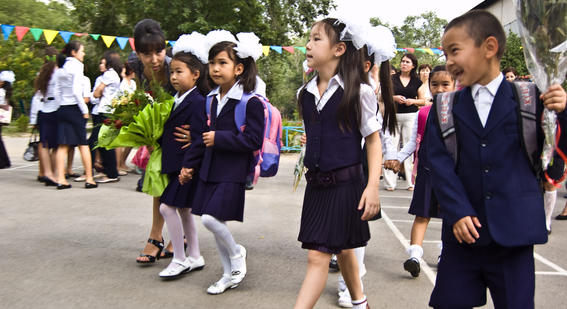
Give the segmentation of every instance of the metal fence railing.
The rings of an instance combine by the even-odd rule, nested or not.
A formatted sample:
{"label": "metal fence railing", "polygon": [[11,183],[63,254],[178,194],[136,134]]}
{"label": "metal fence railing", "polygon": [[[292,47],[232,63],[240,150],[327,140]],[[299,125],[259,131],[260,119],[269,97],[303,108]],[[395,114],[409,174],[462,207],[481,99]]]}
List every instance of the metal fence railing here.
{"label": "metal fence railing", "polygon": [[291,135],[295,133],[302,134],[304,133],[304,129],[300,126],[283,126],[282,129],[282,135],[283,133],[282,139],[284,144],[283,145],[281,149],[283,151],[291,152],[300,151],[301,149],[301,145],[292,145],[291,142],[292,142],[290,136]]}

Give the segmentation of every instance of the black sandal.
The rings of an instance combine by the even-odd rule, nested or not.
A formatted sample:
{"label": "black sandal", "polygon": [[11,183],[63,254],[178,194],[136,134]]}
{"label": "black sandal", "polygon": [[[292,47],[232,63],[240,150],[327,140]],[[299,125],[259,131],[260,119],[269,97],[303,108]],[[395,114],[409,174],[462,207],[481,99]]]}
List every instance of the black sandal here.
{"label": "black sandal", "polygon": [[149,238],[147,242],[150,243],[159,249],[156,256],[145,254],[140,253],[139,257],[147,257],[149,261],[144,261],[136,260],[137,263],[144,264],[148,264],[155,263],[155,261],[160,259],[160,257],[161,253],[164,248],[163,237],[161,242],[154,239]]}

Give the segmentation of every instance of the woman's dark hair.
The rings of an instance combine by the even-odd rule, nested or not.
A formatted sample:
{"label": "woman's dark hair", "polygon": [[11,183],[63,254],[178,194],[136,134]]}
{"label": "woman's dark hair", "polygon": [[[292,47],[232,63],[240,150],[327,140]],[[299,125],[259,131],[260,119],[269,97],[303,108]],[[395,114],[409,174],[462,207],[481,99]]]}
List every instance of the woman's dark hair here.
{"label": "woman's dark hair", "polygon": [[105,59],[106,64],[105,64],[107,69],[108,69],[112,68],[119,76],[121,80],[122,79],[121,74],[123,67],[124,66],[122,61],[118,52],[114,51],[106,51],[103,55],[103,59]]}
{"label": "woman's dark hair", "polygon": [[503,70],[503,74],[505,75],[509,72],[511,72],[516,76],[518,76],[518,74],[515,68],[511,67],[508,67]]}
{"label": "woman's dark hair", "polygon": [[[386,132],[387,129],[393,135],[395,134],[397,125],[396,110],[396,105],[393,99],[393,87],[390,73],[392,67],[388,59],[380,64],[379,73],[379,77],[381,93],[382,99],[384,103],[384,114],[382,127],[382,131]],[[370,69],[374,66],[375,56],[374,54],[368,55],[366,44],[362,49],[362,51],[365,57],[365,61],[370,61],[371,64]]]}
{"label": "woman's dark hair", "polygon": [[65,55],[60,53],[60,54],[57,55],[56,60],[57,66],[60,68],[62,68],[66,61],[66,57]]}
{"label": "woman's dark hair", "polygon": [[227,53],[229,58],[236,64],[234,65],[242,64],[244,68],[243,73],[235,78],[243,87],[244,92],[251,92],[255,90],[256,84],[256,77],[258,73],[255,61],[252,57],[248,57],[243,59],[238,56],[235,51],[236,44],[232,42],[224,41],[213,45],[209,51],[209,60],[212,60],[217,55],[223,51]]}
{"label": "woman's dark hair", "polygon": [[180,61],[186,64],[189,69],[194,75],[196,71],[199,71],[199,77],[196,82],[197,90],[205,97],[211,90],[211,86],[209,82],[207,68],[208,66],[203,64],[198,58],[191,53],[182,52],[178,52],[173,56],[172,60]]}
{"label": "woman's dark hair", "polygon": [[72,57],[71,51],[72,52],[73,51],[78,52],[81,46],[83,46],[83,44],[78,41],[74,40],[72,40],[67,43],[62,50],[62,53],[68,57]]}
{"label": "woman's dark hair", "polygon": [[59,59],[57,51],[54,47],[50,46],[45,49],[45,56],[44,63],[40,69],[40,71],[38,75],[34,81],[34,87],[36,92],[39,91],[45,96],[47,91],[47,87],[50,79],[51,79],[52,75],[55,70],[56,66],[59,66],[57,61],[58,57]]}
{"label": "woman's dark hair", "polygon": [[134,29],[134,43],[136,52],[143,53],[156,52],[160,52],[166,48],[166,40],[159,23],[152,19],[143,19],[137,23]]}
{"label": "woman's dark hair", "polygon": [[431,71],[429,75],[429,83],[431,83],[431,80],[435,74],[443,72],[448,74],[454,82],[455,80],[454,76],[450,74],[445,65],[436,65]]}
{"label": "woman's dark hair", "polygon": [[124,63],[125,75],[127,76],[133,73],[134,73],[134,71],[128,62],[126,62]]}
{"label": "woman's dark hair", "polygon": [[13,91],[12,84],[12,83],[5,81],[4,80],[2,87],[5,91],[5,102],[10,105],[12,106],[14,105],[11,99],[12,95],[12,89]]}
{"label": "woman's dark hair", "polygon": [[418,67],[418,61],[415,55],[410,53],[407,53],[403,55],[401,59],[405,58],[403,57],[410,59],[411,63],[412,61],[413,66],[412,70],[410,72],[410,77],[414,78],[418,78],[418,76],[416,72]]}

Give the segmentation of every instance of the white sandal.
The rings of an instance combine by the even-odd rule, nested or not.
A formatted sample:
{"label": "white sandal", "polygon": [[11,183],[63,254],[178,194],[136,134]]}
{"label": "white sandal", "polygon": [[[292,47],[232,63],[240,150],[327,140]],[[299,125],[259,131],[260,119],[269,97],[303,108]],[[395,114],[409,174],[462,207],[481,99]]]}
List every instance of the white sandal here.
{"label": "white sandal", "polygon": [[191,270],[191,264],[189,260],[187,258],[185,261],[181,261],[176,259],[172,259],[171,263],[168,266],[168,267],[163,270],[158,275],[162,278],[172,279],[177,277]]}
{"label": "white sandal", "polygon": [[216,295],[224,293],[227,289],[232,289],[237,287],[238,285],[237,284],[233,284],[231,280],[231,277],[225,276],[223,275],[220,280],[211,285],[207,290],[208,295],[209,294]]}
{"label": "white sandal", "polygon": [[240,254],[239,255],[235,257],[231,257],[231,265],[233,264],[233,260],[243,259],[242,263],[239,268],[233,267],[232,269],[231,276],[231,280],[233,284],[238,284],[243,280],[247,273],[246,260],[247,253],[245,248],[241,245],[236,245],[238,246],[240,250]]}

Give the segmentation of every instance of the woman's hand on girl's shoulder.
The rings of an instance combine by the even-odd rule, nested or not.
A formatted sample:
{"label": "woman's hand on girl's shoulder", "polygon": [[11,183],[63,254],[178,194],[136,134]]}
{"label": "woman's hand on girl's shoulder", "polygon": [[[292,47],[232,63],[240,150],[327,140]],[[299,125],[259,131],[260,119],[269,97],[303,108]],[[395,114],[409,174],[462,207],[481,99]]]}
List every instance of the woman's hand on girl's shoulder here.
{"label": "woman's hand on girl's shoulder", "polygon": [[206,146],[206,147],[210,147],[214,146],[214,143],[215,131],[211,131],[207,132],[204,132],[203,135],[203,141]]}
{"label": "woman's hand on girl's shoulder", "polygon": [[174,140],[178,142],[185,143],[181,148],[181,149],[185,149],[191,145],[190,126],[191,125],[183,125],[179,127],[175,127],[175,132],[173,132],[175,138]]}
{"label": "woman's hand on girl's shoulder", "polygon": [[379,197],[378,188],[371,186],[367,186],[362,195],[361,199],[359,203],[358,210],[364,209],[364,212],[361,218],[363,220],[369,220],[373,218],[373,217],[377,215],[380,209]]}

